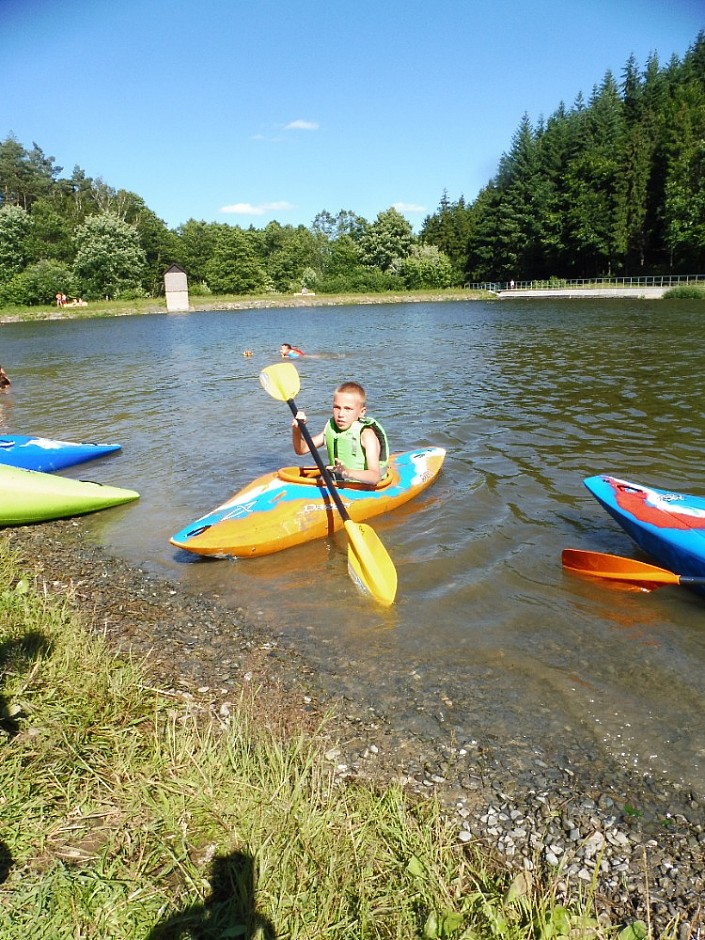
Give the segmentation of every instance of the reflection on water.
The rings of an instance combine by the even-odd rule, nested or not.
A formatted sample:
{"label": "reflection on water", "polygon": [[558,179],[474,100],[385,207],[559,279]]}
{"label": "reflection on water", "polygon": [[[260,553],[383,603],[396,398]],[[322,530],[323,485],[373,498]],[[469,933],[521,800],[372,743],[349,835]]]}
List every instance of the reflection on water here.
{"label": "reflection on water", "polygon": [[[135,563],[178,580],[189,591],[213,594],[271,624],[318,666],[322,684],[378,706],[410,730],[478,739],[490,734],[512,746],[558,733],[574,746],[703,787],[705,763],[705,640],[703,599],[680,588],[635,593],[562,573],[560,553],[568,545],[634,556],[635,548],[582,486],[582,478],[606,471],[652,485],[703,493],[700,443],[705,422],[701,354],[702,310],[695,302],[515,301],[508,302],[420,304],[164,315],[3,326],[3,357],[13,377],[12,410],[3,417],[11,430],[63,438],[120,441],[124,452],[69,474],[139,489],[141,501],[84,519],[92,537]],[[438,444],[449,451],[441,478],[420,499],[373,523],[400,573],[398,603],[383,611],[358,596],[346,573],[346,535],[249,561],[206,561],[170,547],[168,537],[260,474],[292,461],[289,409],[261,391],[259,369],[276,361],[283,338],[315,354],[297,363],[302,382],[297,401],[316,428],[328,418],[332,390],[342,379],[357,379],[367,387],[369,412],[384,423],[394,450]]]}
{"label": "reflection on water", "polygon": [[11,428],[12,404],[12,400],[11,391],[8,387],[4,389],[0,390],[0,430],[5,430]]}

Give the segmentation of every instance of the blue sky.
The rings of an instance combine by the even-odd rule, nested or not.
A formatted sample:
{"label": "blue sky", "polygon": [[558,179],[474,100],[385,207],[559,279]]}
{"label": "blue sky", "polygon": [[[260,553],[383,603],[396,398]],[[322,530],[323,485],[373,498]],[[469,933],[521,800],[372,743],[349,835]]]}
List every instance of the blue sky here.
{"label": "blue sky", "polygon": [[673,54],[682,56],[705,25],[705,7],[700,0],[330,0],[0,0],[0,140],[12,132],[27,149],[35,142],[69,174],[75,165],[113,187],[134,191],[172,228],[191,218],[262,227],[274,218],[282,224],[310,225],[318,211],[348,209],[370,220],[393,205],[418,229],[425,216],[436,209],[443,193],[471,201],[495,172],[525,111],[533,122],[592,90],[610,68],[619,80],[631,53],[642,68],[653,51],[664,65]]}

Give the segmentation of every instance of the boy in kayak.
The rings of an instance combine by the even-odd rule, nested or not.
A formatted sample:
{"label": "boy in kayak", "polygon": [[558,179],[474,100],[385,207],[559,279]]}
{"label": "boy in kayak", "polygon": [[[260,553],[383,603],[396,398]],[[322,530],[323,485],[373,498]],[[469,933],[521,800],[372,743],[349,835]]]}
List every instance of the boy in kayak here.
{"label": "boy in kayak", "polygon": [[[366,417],[366,394],[364,388],[356,382],[346,382],[335,389],[333,401],[333,414],[321,433],[311,438],[316,448],[326,446],[331,470],[339,480],[357,482],[373,486],[377,485],[385,474],[389,455],[389,449],[386,434],[376,420]],[[292,425],[292,443],[297,456],[309,453],[309,448],[301,433],[299,422],[306,423],[306,413],[299,410]]]}
{"label": "boy in kayak", "polygon": [[289,359],[294,359],[303,357],[305,355],[302,350],[287,343],[283,343],[280,347],[280,354],[282,358]]}

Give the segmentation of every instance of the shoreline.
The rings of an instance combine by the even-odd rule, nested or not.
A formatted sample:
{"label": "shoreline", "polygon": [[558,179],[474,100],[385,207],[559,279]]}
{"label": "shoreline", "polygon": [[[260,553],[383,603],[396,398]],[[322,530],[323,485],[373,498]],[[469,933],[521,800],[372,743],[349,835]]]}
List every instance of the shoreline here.
{"label": "shoreline", "polygon": [[628,298],[635,299],[662,299],[671,287],[615,287],[611,288],[565,288],[535,289],[525,290],[516,288],[499,291],[497,295],[497,299],[522,299],[533,298],[544,299],[549,298],[568,299],[583,299],[587,298],[598,299]]}
{"label": "shoreline", "polygon": [[[616,286],[603,288],[504,289],[498,292],[459,288],[402,292],[347,294],[277,294],[247,297],[208,295],[190,297],[188,310],[172,311],[173,315],[211,311],[290,308],[304,308],[386,304],[491,301],[514,299],[625,299],[661,299],[670,288],[633,287],[625,288]],[[61,308],[26,308],[16,313],[3,313],[0,308],[0,324],[42,320],[64,320],[167,313],[165,297],[131,301],[93,301],[84,306],[68,306]]]}
{"label": "shoreline", "polygon": [[[207,311],[323,307],[357,305],[468,301],[496,298],[489,292],[460,289],[450,289],[443,291],[424,291],[403,293],[322,295],[310,294],[287,294],[237,298],[224,295],[219,300],[217,296],[190,297],[189,310],[172,312],[174,316]],[[45,320],[67,320],[117,316],[164,314],[168,313],[165,298],[151,298],[141,302],[131,301],[107,301],[93,302],[83,306],[56,308],[25,308],[22,312],[3,314],[0,308],[0,324]]]}
{"label": "shoreline", "polygon": [[274,709],[319,736],[341,782],[400,783],[410,800],[435,796],[457,827],[459,842],[480,841],[499,864],[510,870],[559,871],[567,896],[589,888],[594,878],[599,903],[625,923],[636,917],[663,928],[676,917],[702,931],[705,887],[705,800],[672,785],[614,766],[600,770],[587,754],[580,766],[558,756],[561,742],[540,742],[531,767],[509,764],[489,742],[455,741],[450,728],[446,740],[426,740],[395,726],[392,719],[359,702],[325,693],[318,676],[292,644],[278,635],[276,624],[260,623],[243,608],[227,608],[115,558],[85,538],[79,518],[5,530],[5,540],[35,577],[41,591],[70,597],[91,630],[103,634],[118,653],[146,661],[145,670],[162,688],[220,706],[244,688],[255,689],[263,717]]}

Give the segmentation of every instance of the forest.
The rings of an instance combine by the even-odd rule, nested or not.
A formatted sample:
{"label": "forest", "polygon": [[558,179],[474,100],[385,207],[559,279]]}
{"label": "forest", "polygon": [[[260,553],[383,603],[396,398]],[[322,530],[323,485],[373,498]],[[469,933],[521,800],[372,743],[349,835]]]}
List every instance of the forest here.
{"label": "forest", "polygon": [[705,30],[681,58],[675,56],[663,66],[654,53],[642,67],[630,56],[619,79],[609,71],[586,100],[581,93],[569,108],[562,101],[553,114],[534,123],[525,114],[493,176],[472,201],[442,193],[437,209],[425,219],[417,235],[402,214],[389,207],[370,222],[351,210],[319,211],[309,227],[282,225],[275,221],[260,229],[191,219],[171,230],[136,193],[115,188],[75,167],[69,177],[35,141],[29,150],[11,132],[0,144],[0,307],[51,304],[57,292],[86,299],[126,299],[161,295],[164,269],[175,262],[185,269],[192,295],[287,293],[308,289],[320,293],[378,292],[459,287],[473,282],[661,274],[695,274],[705,272]]}

